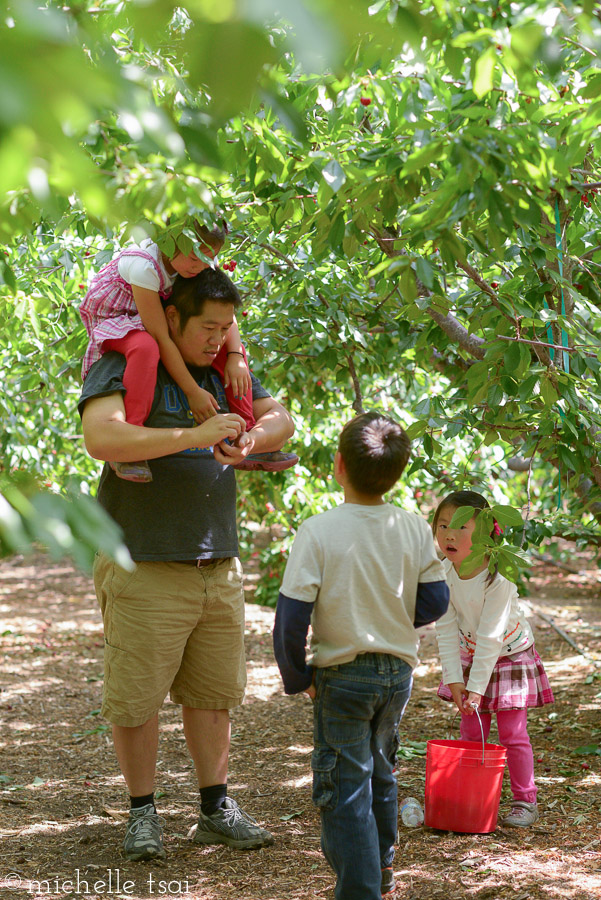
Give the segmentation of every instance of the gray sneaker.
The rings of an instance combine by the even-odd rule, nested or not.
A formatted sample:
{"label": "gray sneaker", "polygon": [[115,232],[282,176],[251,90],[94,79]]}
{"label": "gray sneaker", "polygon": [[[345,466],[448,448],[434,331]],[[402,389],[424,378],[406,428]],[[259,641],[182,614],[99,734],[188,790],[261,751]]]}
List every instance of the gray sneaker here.
{"label": "gray sneaker", "polygon": [[520,827],[528,827],[534,824],[539,818],[538,808],[536,803],[531,803],[524,801],[513,801],[512,808],[510,814],[503,819],[501,823],[503,826]]}
{"label": "gray sneaker", "polygon": [[148,860],[165,857],[166,853],[163,847],[162,836],[164,820],[157,814],[152,804],[148,804],[142,807],[130,810],[127,828],[123,846],[126,858],[133,861]]}
{"label": "gray sneaker", "polygon": [[197,829],[193,841],[199,844],[222,844],[239,849],[256,849],[274,844],[274,838],[269,832],[259,826],[253,818],[241,810],[237,803],[227,796],[223,806],[209,816],[200,813]]}

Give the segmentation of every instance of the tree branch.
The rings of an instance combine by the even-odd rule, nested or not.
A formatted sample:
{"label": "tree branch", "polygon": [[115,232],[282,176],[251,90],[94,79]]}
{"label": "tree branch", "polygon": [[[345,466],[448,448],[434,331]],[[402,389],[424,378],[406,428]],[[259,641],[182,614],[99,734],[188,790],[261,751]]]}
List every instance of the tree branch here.
{"label": "tree branch", "polygon": [[484,339],[474,334],[470,334],[466,328],[450,313],[444,315],[440,313],[433,307],[428,307],[425,311],[445,333],[452,340],[458,343],[461,348],[477,359],[481,360],[485,357]]}
{"label": "tree branch", "polygon": [[357,414],[364,413],[362,394],[352,352],[349,352],[347,356],[347,360],[355,394],[355,398],[352,404],[353,408]]}

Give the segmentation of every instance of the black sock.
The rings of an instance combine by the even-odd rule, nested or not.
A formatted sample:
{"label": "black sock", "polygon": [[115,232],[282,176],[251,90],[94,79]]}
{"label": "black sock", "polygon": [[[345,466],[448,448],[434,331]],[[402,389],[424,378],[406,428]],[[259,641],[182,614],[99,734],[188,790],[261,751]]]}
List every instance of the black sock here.
{"label": "black sock", "polygon": [[142,796],[134,797],[130,795],[130,809],[137,809],[149,804],[153,804],[152,805],[156,813],[156,808],[154,802],[154,792],[147,795]]}
{"label": "black sock", "polygon": [[227,783],[200,788],[201,804],[201,810],[204,815],[211,815],[224,805],[227,794]]}

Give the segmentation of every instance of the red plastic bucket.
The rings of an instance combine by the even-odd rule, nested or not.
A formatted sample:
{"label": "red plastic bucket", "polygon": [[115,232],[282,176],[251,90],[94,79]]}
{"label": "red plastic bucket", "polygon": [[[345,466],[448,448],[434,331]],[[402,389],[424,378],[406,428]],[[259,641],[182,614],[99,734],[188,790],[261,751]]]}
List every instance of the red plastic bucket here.
{"label": "red plastic bucket", "polygon": [[474,833],[490,833],[496,828],[507,749],[499,745],[458,740],[431,740],[427,742],[425,796],[425,825],[435,829]]}

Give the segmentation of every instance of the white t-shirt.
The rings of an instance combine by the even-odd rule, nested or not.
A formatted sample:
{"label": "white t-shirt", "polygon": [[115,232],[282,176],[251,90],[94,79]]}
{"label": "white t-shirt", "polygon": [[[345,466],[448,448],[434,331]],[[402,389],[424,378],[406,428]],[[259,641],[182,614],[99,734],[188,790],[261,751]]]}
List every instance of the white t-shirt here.
{"label": "white t-shirt", "polygon": [[289,557],[281,589],[282,594],[300,601],[315,603],[312,614],[311,663],[318,667],[350,662],[359,654],[369,652],[387,653],[405,660],[413,668],[417,663],[417,636],[413,625],[418,582],[429,583],[445,580],[444,569],[436,554],[431,530],[423,518],[387,503],[372,507],[345,502],[340,506],[307,520],[300,526]]}
{"label": "white t-shirt", "polygon": [[[142,256],[128,256],[120,257],[118,264],[119,274],[127,283],[159,292],[160,282],[156,270],[150,261]],[[168,287],[173,284],[177,273],[169,274],[164,265],[159,247],[150,239],[146,239],[138,246],[154,257],[159,265],[165,277],[165,283]],[[127,248],[128,250],[136,248]]]}
{"label": "white t-shirt", "polygon": [[451,561],[444,559],[443,563],[450,592],[449,610],[435,624],[444,684],[464,682],[460,654],[461,649],[474,657],[466,689],[484,694],[497,659],[501,656],[510,656],[528,649],[534,642],[532,631],[520,604],[516,586],[498,573],[491,584],[487,585],[488,571],[484,571],[472,578],[460,579]]}

